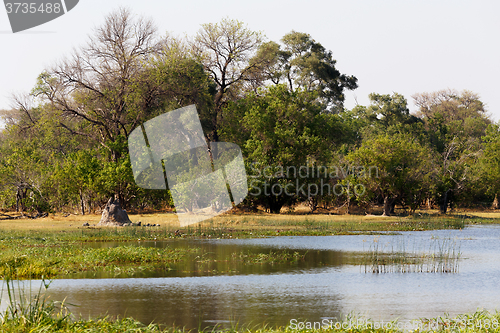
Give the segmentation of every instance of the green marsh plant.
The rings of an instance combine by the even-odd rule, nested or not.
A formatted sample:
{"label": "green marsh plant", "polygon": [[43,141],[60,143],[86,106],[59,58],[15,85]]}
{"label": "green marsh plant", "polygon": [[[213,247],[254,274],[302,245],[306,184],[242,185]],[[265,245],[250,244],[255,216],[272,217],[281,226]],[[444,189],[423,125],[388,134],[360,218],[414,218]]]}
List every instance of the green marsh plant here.
{"label": "green marsh plant", "polygon": [[379,241],[379,237],[376,237],[371,245],[369,250],[364,259],[364,273],[458,273],[459,267],[459,261],[461,256],[460,247],[453,239],[432,239],[427,251],[423,251],[419,249],[409,250],[403,240],[398,247],[391,246],[390,251],[386,251]]}

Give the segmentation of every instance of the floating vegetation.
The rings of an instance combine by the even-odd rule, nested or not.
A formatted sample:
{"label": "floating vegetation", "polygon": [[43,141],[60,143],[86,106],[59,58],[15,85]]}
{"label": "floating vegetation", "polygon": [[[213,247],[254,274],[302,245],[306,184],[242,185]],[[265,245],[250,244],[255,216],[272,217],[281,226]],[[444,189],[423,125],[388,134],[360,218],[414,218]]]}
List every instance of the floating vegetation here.
{"label": "floating vegetation", "polygon": [[431,239],[431,243],[426,251],[419,249],[408,251],[403,240],[396,248],[392,245],[388,246],[381,245],[379,241],[380,237],[376,237],[368,252],[364,257],[364,269],[365,273],[458,273],[460,255],[460,247],[454,240],[449,238],[443,239]]}

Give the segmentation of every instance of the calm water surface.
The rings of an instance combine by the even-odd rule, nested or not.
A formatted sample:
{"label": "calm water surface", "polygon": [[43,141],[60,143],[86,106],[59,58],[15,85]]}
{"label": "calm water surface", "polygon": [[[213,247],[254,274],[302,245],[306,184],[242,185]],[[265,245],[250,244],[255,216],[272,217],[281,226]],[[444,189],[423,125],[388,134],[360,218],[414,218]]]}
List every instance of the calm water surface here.
{"label": "calm water surface", "polygon": [[[228,321],[251,324],[288,325],[293,318],[319,321],[325,318],[338,318],[351,312],[379,321],[397,319],[403,320],[434,317],[447,313],[454,315],[482,308],[491,310],[500,309],[500,225],[471,226],[461,230],[406,232],[399,235],[310,236],[257,239],[168,242],[140,242],[139,246],[188,246],[201,247],[204,255],[220,258],[237,251],[269,251],[286,250],[307,253],[304,261],[293,264],[226,267],[223,259],[212,267],[201,270],[197,267],[186,268],[190,263],[179,264],[183,271],[160,271],[143,278],[90,278],[104,275],[98,275],[55,280],[47,291],[51,298],[78,305],[70,309],[85,316],[111,315],[130,316],[145,323],[154,322],[191,328],[205,327]],[[363,266],[346,264],[347,252],[370,250],[376,246],[379,251],[404,248],[411,252],[431,252],[440,247],[452,247],[461,252],[458,273],[390,273],[380,274],[366,273]],[[113,246],[112,243],[98,246]]]}

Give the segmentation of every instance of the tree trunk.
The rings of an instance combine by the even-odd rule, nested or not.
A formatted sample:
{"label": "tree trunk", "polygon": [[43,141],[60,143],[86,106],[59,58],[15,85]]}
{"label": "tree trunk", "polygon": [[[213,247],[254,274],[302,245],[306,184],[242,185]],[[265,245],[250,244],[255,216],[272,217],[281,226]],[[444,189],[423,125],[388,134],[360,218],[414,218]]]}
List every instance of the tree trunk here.
{"label": "tree trunk", "polygon": [[499,204],[498,195],[496,192],[495,196],[492,206],[493,209],[499,209]]}
{"label": "tree trunk", "polygon": [[430,198],[428,198],[427,197],[426,204],[428,210],[432,209],[432,202]]}
{"label": "tree trunk", "polygon": [[268,203],[269,212],[273,214],[279,214],[284,204],[284,203],[279,200],[269,200]]}
{"label": "tree trunk", "polygon": [[83,195],[81,191],[79,193],[80,200],[81,212],[82,215],[85,215],[85,208]]}
{"label": "tree trunk", "polygon": [[19,188],[16,194],[16,212],[19,212],[21,200],[20,195]]}
{"label": "tree trunk", "polygon": [[444,193],[443,197],[443,201],[442,204],[440,208],[440,210],[442,214],[446,214],[447,212],[449,199],[449,195],[451,191],[451,189],[449,189]]}
{"label": "tree trunk", "polygon": [[128,205],[128,204],[125,199],[123,193],[121,191],[116,195],[115,193],[115,198],[118,198],[119,201],[122,209],[125,211]]}
{"label": "tree trunk", "polygon": [[16,196],[16,212],[21,212],[21,215],[23,215],[25,210],[26,210],[24,199],[25,199],[27,195],[28,187],[24,184],[20,184],[22,185],[18,185]]}
{"label": "tree trunk", "polygon": [[390,213],[391,215],[395,214],[395,212],[396,200],[392,200],[392,202],[390,206]]}
{"label": "tree trunk", "polygon": [[[213,163],[214,159],[217,159],[218,157],[218,149],[216,144],[211,146],[209,142],[209,148],[210,148],[209,152],[212,163]],[[219,138],[217,129],[214,129],[212,132],[212,142],[218,142]]]}
{"label": "tree trunk", "polygon": [[389,196],[385,196],[384,199],[384,209],[382,217],[383,216],[391,216],[391,214],[392,206],[395,200],[394,199],[390,199]]}
{"label": "tree trunk", "polygon": [[328,210],[328,202],[327,200],[323,200],[322,203],[322,208],[326,210],[327,208]]}
{"label": "tree trunk", "polygon": [[317,209],[318,205],[318,201],[316,197],[314,196],[313,196],[308,199],[308,205],[311,211],[312,212],[313,212]]}
{"label": "tree trunk", "polygon": [[348,192],[347,196],[346,209],[347,207],[346,211],[346,215],[349,215],[350,213],[350,196]]}

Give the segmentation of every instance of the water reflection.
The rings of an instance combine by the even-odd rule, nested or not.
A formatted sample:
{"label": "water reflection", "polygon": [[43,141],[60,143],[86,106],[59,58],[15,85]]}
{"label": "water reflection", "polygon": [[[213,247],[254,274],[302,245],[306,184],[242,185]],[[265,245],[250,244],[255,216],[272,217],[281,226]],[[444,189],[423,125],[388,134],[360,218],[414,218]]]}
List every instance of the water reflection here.
{"label": "water reflection", "polygon": [[[177,240],[173,241],[154,242],[148,241],[129,243],[129,245],[160,248],[199,248],[200,251],[190,255],[184,260],[174,263],[169,263],[168,267],[158,266],[155,270],[141,271],[140,266],[134,272],[111,271],[104,269],[70,274],[62,277],[64,279],[104,278],[127,278],[134,277],[138,278],[167,277],[190,277],[201,276],[288,273],[307,271],[313,268],[328,266],[338,266],[355,263],[360,263],[361,255],[338,250],[314,250],[286,248],[279,249],[269,245],[246,245],[242,243],[234,244],[218,241]],[[124,244],[117,242],[102,242],[104,243],[85,244],[81,246],[104,247],[116,247]],[[258,254],[268,254],[272,257],[278,257],[274,263],[264,259],[260,264]],[[297,257],[297,260],[284,261],[278,260],[281,254]]]}
{"label": "water reflection", "polygon": [[[381,236],[283,237],[268,239],[259,239],[149,243],[141,242],[140,246],[199,246],[202,254],[221,260],[208,267],[207,272],[199,272],[200,266],[191,262],[182,263],[173,271],[156,273],[158,277],[117,279],[63,279],[54,281],[48,291],[52,298],[80,305],[71,309],[85,316],[112,315],[131,316],[145,323],[156,322],[196,329],[230,321],[242,324],[268,324],[287,326],[293,317],[319,321],[323,318],[337,318],[352,311],[376,320],[409,319],[440,316],[447,312],[451,315],[474,311],[479,307],[493,310],[500,309],[500,226],[481,226],[455,230],[403,233],[399,236]],[[389,247],[402,242],[410,248],[425,249],[433,242],[442,239],[453,239],[459,242],[463,258],[458,274],[426,273],[399,273],[377,274],[365,273],[349,252],[367,250],[374,240]],[[227,259],[232,253],[240,251],[279,251],[306,252],[305,260],[289,264],[237,265]],[[219,273],[206,273],[215,268]],[[101,244],[98,246],[113,246],[113,244]]]}
{"label": "water reflection", "polygon": [[304,286],[306,274],[296,275],[275,275],[226,276],[189,278],[130,279],[76,280],[57,281],[49,290],[52,297],[67,296],[67,302],[79,304],[79,308],[74,310],[80,311],[83,315],[97,316],[102,313],[119,314],[130,316],[145,322],[153,321],[194,328],[211,326],[216,322],[234,322],[259,324],[266,322],[273,324],[286,325],[291,317],[310,318],[316,317],[318,306],[324,307],[324,312],[334,316],[339,316],[341,311],[339,301],[341,297],[334,286],[316,289]]}

